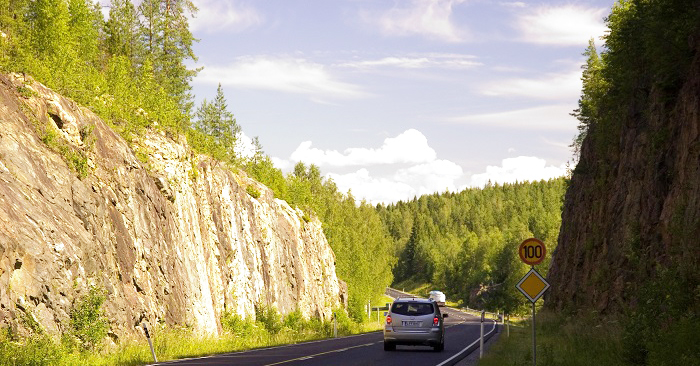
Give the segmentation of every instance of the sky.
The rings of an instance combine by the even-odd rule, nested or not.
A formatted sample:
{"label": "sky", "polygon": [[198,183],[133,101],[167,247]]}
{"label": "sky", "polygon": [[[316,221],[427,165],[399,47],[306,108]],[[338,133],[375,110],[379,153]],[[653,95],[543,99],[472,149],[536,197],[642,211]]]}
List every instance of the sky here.
{"label": "sky", "polygon": [[286,173],[298,162],[318,165],[324,177],[332,178],[341,190],[373,204],[410,200],[424,194],[484,187],[488,183],[507,183],[547,179],[565,175],[567,161],[572,161],[571,142],[576,134],[578,121],[569,114],[576,108],[581,88],[581,65],[586,62],[582,54],[592,37],[600,49],[606,29],[604,21],[614,1],[565,1],[519,2],[476,0],[192,0],[199,10],[189,25],[198,42],[193,47],[198,59],[194,66],[203,68],[192,82],[196,107],[203,99],[212,100],[220,83],[231,111],[247,138],[257,136],[265,152]]}

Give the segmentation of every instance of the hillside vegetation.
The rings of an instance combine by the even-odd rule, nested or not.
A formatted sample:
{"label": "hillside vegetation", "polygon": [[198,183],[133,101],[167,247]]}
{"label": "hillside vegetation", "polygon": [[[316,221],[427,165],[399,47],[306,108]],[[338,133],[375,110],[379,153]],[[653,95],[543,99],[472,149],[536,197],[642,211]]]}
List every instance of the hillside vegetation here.
{"label": "hillside vegetation", "polygon": [[[554,250],[559,232],[562,201],[566,185],[564,178],[545,181],[486,186],[482,189],[467,189],[461,192],[426,195],[408,202],[401,202],[376,208],[393,239],[393,249],[398,261],[394,269],[394,282],[428,283],[446,293],[450,301],[459,301],[471,307],[513,313],[522,310],[526,304],[526,299],[516,290],[515,285],[529,269],[518,257],[517,248],[524,239],[535,237],[543,240],[549,253]],[[547,259],[537,267],[541,274],[546,275],[551,255],[547,255]]]}
{"label": "hillside vegetation", "polygon": [[[189,29],[188,15],[196,13],[197,9],[190,0],[146,0],[134,3],[128,0],[111,0],[108,18],[104,17],[99,5],[89,0],[0,0],[0,71],[24,73],[97,113],[128,141],[143,135],[148,130],[161,130],[173,137],[185,135],[190,146],[224,163],[232,170],[241,169],[273,189],[277,197],[305,210],[308,215],[317,215],[324,222],[324,229],[337,258],[338,276],[348,283],[350,315],[356,320],[363,320],[363,306],[370,300],[378,300],[391,280],[390,240],[376,213],[371,206],[356,201],[351,195],[339,191],[332,181],[322,179],[317,168],[300,165],[288,176],[273,166],[271,159],[265,154],[259,141],[254,139],[256,150],[254,156],[242,155],[238,144],[241,128],[228,108],[222,88],[218,88],[215,99],[194,107],[190,83],[199,70],[187,66],[198,59],[191,48],[195,40]],[[80,174],[83,178],[90,171],[81,169]],[[19,92],[32,93],[28,88]]]}

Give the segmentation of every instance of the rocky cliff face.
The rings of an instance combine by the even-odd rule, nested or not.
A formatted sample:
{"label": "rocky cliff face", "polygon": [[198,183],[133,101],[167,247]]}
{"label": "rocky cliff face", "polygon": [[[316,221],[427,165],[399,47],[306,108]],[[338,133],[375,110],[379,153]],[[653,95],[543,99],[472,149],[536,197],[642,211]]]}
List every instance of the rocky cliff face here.
{"label": "rocky cliff face", "polygon": [[584,140],[580,161],[566,195],[559,239],[548,276],[552,287],[547,296],[547,304],[555,309],[568,308],[572,310],[588,308],[604,312],[617,312],[635,304],[641,292],[658,292],[659,296],[667,296],[667,287],[691,286],[679,292],[700,300],[697,268],[700,264],[700,251],[697,241],[700,236],[700,58],[698,38],[688,38],[694,44],[693,61],[678,93],[670,97],[656,89],[649,91],[649,105],[629,105],[630,115],[620,117],[619,129],[609,140],[615,153],[603,156],[590,138]]}
{"label": "rocky cliff face", "polygon": [[[21,317],[32,316],[43,328],[56,335],[67,326],[72,304],[94,286],[107,292],[106,312],[110,320],[112,338],[131,334],[144,321],[191,327],[201,332],[216,333],[221,329],[219,318],[225,310],[252,317],[257,303],[275,307],[284,314],[299,308],[306,316],[330,317],[332,308],[345,306],[346,290],[335,274],[335,258],[316,219],[306,223],[301,212],[274,198],[272,192],[243,173],[234,173],[203,157],[193,154],[182,138],[176,141],[156,131],[134,141],[135,151],[94,114],[22,75],[0,75],[0,325],[22,329]],[[257,199],[247,192],[249,187],[261,193]],[[77,172],[88,172],[79,180]]]}

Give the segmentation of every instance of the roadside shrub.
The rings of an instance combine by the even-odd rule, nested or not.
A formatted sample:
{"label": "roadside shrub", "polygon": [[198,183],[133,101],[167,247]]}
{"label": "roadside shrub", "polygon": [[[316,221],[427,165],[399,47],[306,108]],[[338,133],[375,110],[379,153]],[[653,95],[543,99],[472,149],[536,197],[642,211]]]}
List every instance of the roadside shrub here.
{"label": "roadside shrub", "polygon": [[304,319],[303,315],[299,309],[286,315],[283,322],[285,327],[292,329],[296,331],[301,331],[307,328],[306,323],[308,322]]}
{"label": "roadside shrub", "polygon": [[70,326],[72,334],[79,339],[83,349],[92,350],[99,347],[103,339],[106,337],[109,326],[106,316],[101,308],[106,298],[102,291],[94,287],[91,287],[88,294],[75,302],[70,313]]}
{"label": "roadside shrub", "polygon": [[261,193],[253,186],[250,185],[246,187],[246,189],[247,193],[254,198],[257,199],[260,197]]}
{"label": "roadside shrub", "polygon": [[221,320],[222,326],[224,330],[234,334],[241,335],[250,334],[253,329],[253,321],[250,319],[246,319],[242,318],[239,314],[236,314],[230,311],[226,311],[221,315]]}
{"label": "roadside shrub", "polygon": [[256,316],[256,322],[260,323],[269,333],[274,334],[278,333],[282,329],[283,325],[282,318],[278,311],[273,307],[262,304],[258,304],[255,308]]}
{"label": "roadside shrub", "polygon": [[[349,316],[347,312],[343,309],[334,309],[334,313],[336,317],[337,321],[338,334],[346,335],[353,334],[359,332],[358,326]],[[331,319],[330,328],[331,333],[332,331],[332,321]]]}
{"label": "roadside shrub", "polygon": [[60,346],[47,335],[43,333],[35,333],[25,339],[20,340],[14,338],[9,328],[3,328],[0,332],[0,364],[5,365],[53,365],[58,364],[62,361],[63,352]]}

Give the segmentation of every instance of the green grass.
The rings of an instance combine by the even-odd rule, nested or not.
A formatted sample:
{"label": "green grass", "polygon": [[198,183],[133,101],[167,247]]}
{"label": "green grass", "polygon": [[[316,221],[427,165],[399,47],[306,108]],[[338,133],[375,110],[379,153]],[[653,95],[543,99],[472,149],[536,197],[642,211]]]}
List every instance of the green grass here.
{"label": "green grass", "polygon": [[[189,329],[178,329],[159,326],[153,327],[150,331],[158,361],[163,361],[194,357],[302,342],[332,337],[333,331],[332,320],[322,321],[316,318],[304,319],[297,311],[283,317],[270,309],[260,308],[260,320],[255,322],[231,315],[222,316],[223,334],[219,336],[199,335]],[[154,362],[145,337],[121,340],[116,345],[97,347],[93,350],[79,347],[65,337],[61,340],[52,339],[42,331],[35,332],[32,336],[24,338],[13,335],[7,327],[0,335],[0,365],[141,365]],[[379,330],[382,324],[374,321],[359,324],[352,321],[344,311],[335,311],[338,316],[338,336],[364,333]]]}
{"label": "green grass", "polygon": [[[536,315],[537,365],[541,366],[616,365],[626,365],[621,357],[622,351],[622,327],[615,321],[601,321],[592,316],[581,318],[569,318],[555,314],[544,312]],[[503,330],[497,342],[479,363],[479,366],[527,366],[532,365],[532,333],[531,322],[527,319],[515,323],[510,329],[510,337]]]}

